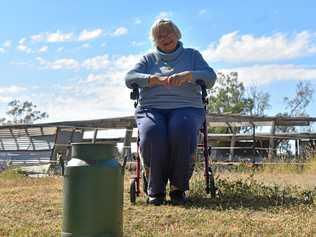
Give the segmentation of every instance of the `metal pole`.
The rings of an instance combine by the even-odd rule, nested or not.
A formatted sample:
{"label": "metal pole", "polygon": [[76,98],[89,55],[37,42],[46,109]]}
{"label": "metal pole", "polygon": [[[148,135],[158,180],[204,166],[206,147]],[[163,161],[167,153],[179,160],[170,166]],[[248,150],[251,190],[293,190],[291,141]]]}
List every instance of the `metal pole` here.
{"label": "metal pole", "polygon": [[255,128],[256,130],[255,124],[252,122],[251,121],[253,133],[252,135],[253,137],[253,141],[252,150],[253,156],[252,163],[255,164],[256,160],[256,133]]}
{"label": "metal pole", "polygon": [[95,144],[96,142],[97,137],[98,129],[96,129],[95,128],[94,133],[92,141],[92,144]]}
{"label": "metal pole", "polygon": [[269,139],[269,146],[268,159],[270,160],[274,159],[275,152],[274,137],[276,128],[275,127],[275,123],[273,120],[272,124],[271,129],[270,131],[271,135]]}
{"label": "metal pole", "polygon": [[207,129],[207,125],[206,118],[203,124],[203,140],[204,152],[203,150],[205,165],[204,174],[205,178],[206,188],[206,192],[208,195],[210,191],[209,174],[209,167],[208,150],[208,140],[207,136],[208,132]]}

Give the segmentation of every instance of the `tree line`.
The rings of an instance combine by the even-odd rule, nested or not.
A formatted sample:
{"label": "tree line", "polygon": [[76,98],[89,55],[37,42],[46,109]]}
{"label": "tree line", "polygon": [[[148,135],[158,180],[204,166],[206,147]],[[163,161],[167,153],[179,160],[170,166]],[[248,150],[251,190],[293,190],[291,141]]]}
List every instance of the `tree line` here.
{"label": "tree line", "polygon": [[0,118],[0,125],[21,124],[32,124],[37,121],[43,119],[48,118],[49,116],[46,112],[42,112],[36,108],[38,106],[29,101],[21,101],[17,99],[8,103],[8,109],[6,112],[7,117],[4,117]]}
{"label": "tree line", "polygon": [[[214,87],[209,90],[209,106],[208,108],[209,112],[218,113],[227,113],[245,115],[263,116],[266,115],[267,110],[271,108],[270,99],[270,94],[255,87],[251,87],[246,91],[244,84],[238,80],[238,72],[232,72],[230,73],[217,73],[218,79]],[[306,109],[312,100],[314,92],[309,81],[299,81],[296,86],[296,93],[290,97],[283,97],[283,103],[285,110],[274,115],[277,116],[308,116]]]}

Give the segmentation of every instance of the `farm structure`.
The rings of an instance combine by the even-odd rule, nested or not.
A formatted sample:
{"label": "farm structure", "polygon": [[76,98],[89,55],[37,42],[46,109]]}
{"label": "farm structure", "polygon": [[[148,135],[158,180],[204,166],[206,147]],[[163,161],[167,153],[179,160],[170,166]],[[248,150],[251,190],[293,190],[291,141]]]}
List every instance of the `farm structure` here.
{"label": "farm structure", "polygon": [[[69,160],[71,143],[82,142],[98,142],[96,143],[108,142],[123,143],[123,153],[121,155],[131,157],[131,143],[136,142],[136,124],[133,116],[91,120],[58,122],[50,123],[11,125],[0,126],[0,161],[6,161],[12,164],[19,165],[50,163],[56,163],[60,155]],[[207,114],[206,118],[209,130],[208,137],[208,141],[211,148],[210,152],[213,160],[237,161],[244,160],[252,162],[260,162],[264,160],[273,160],[278,158],[280,153],[277,147],[281,142],[286,142],[291,140],[294,145],[293,150],[293,158],[305,157],[307,152],[314,152],[316,144],[316,133],[308,132],[288,132],[288,130],[281,128],[292,127],[304,127],[307,131],[316,120],[314,117],[268,117],[248,116],[228,114]],[[123,135],[119,137],[103,137],[99,135],[105,131],[113,130],[114,129],[124,129]],[[225,133],[214,133],[212,128],[224,128]],[[92,136],[85,136],[88,132]],[[265,127],[265,132],[260,131]]]}

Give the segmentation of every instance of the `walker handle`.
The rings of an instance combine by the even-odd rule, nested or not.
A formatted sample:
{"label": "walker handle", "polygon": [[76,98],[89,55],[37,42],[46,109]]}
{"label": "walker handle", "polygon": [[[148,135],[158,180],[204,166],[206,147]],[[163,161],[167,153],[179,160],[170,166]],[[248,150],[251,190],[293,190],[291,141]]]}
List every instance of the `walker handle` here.
{"label": "walker handle", "polygon": [[135,100],[134,105],[135,109],[136,108],[138,103],[139,95],[138,85],[135,83],[134,83],[130,86],[132,86],[132,90],[130,94],[130,98],[131,100]]}
{"label": "walker handle", "polygon": [[197,80],[196,83],[197,84],[201,87],[202,95],[202,100],[204,104],[208,104],[207,94],[206,85],[204,81],[202,80]]}

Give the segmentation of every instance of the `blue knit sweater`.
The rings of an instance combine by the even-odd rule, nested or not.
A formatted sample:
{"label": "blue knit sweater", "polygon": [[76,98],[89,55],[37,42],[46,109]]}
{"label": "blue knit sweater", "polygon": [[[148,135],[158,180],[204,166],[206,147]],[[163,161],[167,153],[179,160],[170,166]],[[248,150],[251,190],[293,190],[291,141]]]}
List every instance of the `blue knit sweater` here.
{"label": "blue knit sweater", "polygon": [[[183,48],[182,42],[179,42],[178,48],[171,53],[164,53],[156,48],[153,52],[146,55],[137,63],[133,69],[128,72],[125,78],[126,86],[132,89],[132,84],[136,83],[140,89],[139,108],[150,108],[169,109],[187,107],[204,108],[201,99],[201,88],[195,82],[198,80],[203,80],[208,88],[212,87],[216,79],[216,75],[213,69],[209,67],[198,51],[190,48]],[[168,76],[185,71],[192,71],[192,82],[179,86],[161,86],[149,87],[149,76],[154,74],[164,76]]]}

